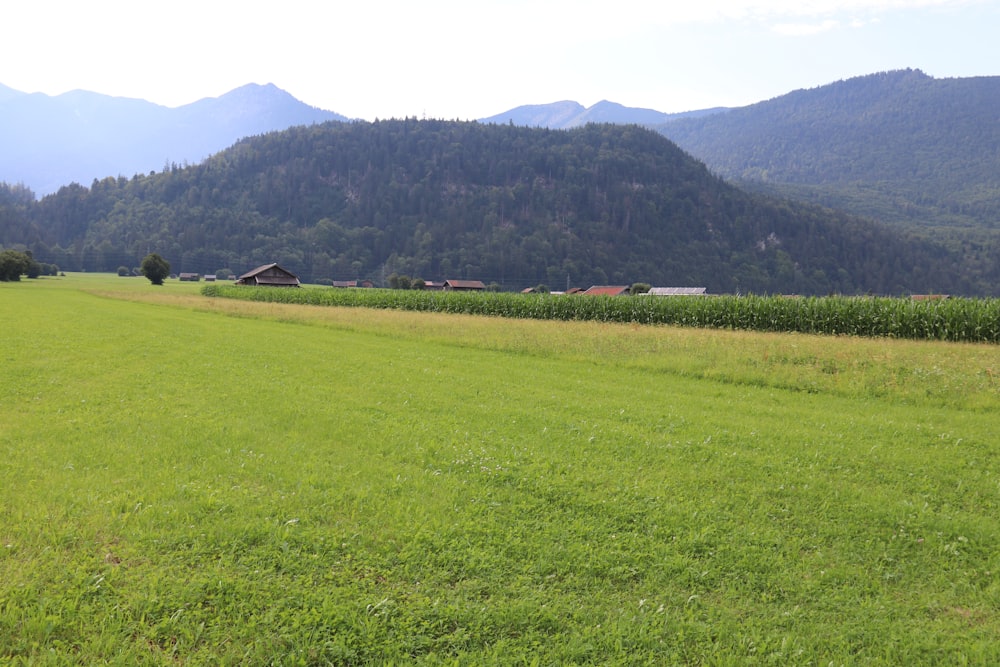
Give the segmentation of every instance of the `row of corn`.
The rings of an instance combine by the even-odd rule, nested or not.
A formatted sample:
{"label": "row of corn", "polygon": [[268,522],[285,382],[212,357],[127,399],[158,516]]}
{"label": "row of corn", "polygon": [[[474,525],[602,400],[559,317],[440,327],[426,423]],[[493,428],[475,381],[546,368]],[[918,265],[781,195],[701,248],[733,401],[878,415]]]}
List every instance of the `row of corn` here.
{"label": "row of corn", "polygon": [[445,292],[379,289],[287,289],[213,284],[204,286],[201,292],[207,296],[312,305],[398,309],[533,319],[572,320],[671,325],[763,331],[1000,343],[1000,300],[955,298],[919,301],[905,298],[873,297],[803,297],[759,296],[663,297],[646,295],[626,297],[542,295],[501,292]]}

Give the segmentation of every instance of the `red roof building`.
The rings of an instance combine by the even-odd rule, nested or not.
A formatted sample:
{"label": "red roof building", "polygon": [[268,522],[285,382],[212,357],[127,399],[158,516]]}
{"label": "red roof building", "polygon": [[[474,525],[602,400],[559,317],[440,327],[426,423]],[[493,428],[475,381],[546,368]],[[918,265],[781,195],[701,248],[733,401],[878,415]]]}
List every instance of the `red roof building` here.
{"label": "red roof building", "polygon": [[584,295],[599,296],[618,296],[628,294],[630,287],[628,286],[593,286],[583,292]]}

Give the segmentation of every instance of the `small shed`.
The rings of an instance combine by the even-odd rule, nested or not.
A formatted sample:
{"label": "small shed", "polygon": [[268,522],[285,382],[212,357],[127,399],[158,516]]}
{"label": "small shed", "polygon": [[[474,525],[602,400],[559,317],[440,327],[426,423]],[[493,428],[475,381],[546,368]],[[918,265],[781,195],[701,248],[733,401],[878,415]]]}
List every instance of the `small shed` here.
{"label": "small shed", "polygon": [[425,280],[423,286],[423,290],[440,291],[445,289],[445,282]]}
{"label": "small shed", "polygon": [[358,280],[344,281],[340,281],[334,280],[331,285],[336,288],[354,288],[358,287]]}
{"label": "small shed", "polygon": [[215,282],[217,279],[217,275],[215,274],[206,274],[203,279],[207,282]]}
{"label": "small shed", "polygon": [[183,272],[179,274],[179,281],[191,281],[195,282],[199,281],[200,277],[198,273]]}
{"label": "small shed", "polygon": [[486,289],[486,285],[482,282],[477,280],[445,280],[443,289],[447,290],[462,291],[481,291]]}
{"label": "small shed", "polygon": [[630,286],[592,286],[582,293],[583,295],[598,296],[616,296],[625,295],[629,293]]}
{"label": "small shed", "polygon": [[299,279],[292,273],[281,267],[275,263],[271,263],[256,268],[240,276],[237,280],[237,284],[244,285],[261,286],[300,287]]}

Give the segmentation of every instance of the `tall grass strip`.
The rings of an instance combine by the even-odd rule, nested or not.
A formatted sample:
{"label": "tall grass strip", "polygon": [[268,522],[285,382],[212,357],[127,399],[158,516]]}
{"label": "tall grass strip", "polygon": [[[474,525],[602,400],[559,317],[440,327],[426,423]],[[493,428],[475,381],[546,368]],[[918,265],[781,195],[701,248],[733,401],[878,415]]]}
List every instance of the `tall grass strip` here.
{"label": "tall grass strip", "polygon": [[741,330],[985,343],[1000,343],[1000,300],[959,298],[921,301],[884,297],[820,297],[792,298],[772,296],[660,297],[594,297],[500,293],[436,292],[375,289],[308,289],[290,290],[224,285],[206,285],[201,292],[207,296],[307,305],[378,308],[547,320],[567,320],[670,325]]}

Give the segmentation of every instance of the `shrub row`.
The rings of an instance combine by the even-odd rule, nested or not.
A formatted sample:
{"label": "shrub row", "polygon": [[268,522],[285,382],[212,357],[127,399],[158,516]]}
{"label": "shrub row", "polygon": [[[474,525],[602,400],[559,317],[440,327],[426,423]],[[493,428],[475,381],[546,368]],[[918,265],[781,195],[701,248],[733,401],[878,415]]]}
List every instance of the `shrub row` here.
{"label": "shrub row", "polygon": [[201,288],[205,296],[312,305],[379,308],[553,320],[587,320],[607,322],[674,325],[761,331],[945,340],[960,342],[1000,342],[1000,300],[955,298],[923,301],[883,297],[805,297],[751,296],[673,297],[640,296],[626,297],[539,295],[497,292],[478,293],[372,289],[289,289],[214,284]]}

